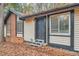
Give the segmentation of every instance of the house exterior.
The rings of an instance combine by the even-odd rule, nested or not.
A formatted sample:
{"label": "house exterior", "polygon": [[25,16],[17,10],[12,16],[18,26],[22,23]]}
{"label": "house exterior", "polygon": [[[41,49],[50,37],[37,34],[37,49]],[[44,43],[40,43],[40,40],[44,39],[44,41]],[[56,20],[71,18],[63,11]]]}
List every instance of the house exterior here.
{"label": "house exterior", "polygon": [[[5,18],[5,20],[8,20],[4,22],[8,22],[8,21],[10,17],[11,22],[10,20],[10,28],[9,32],[10,31],[7,35],[8,35],[10,36],[6,36],[6,40],[8,40],[12,42],[16,42],[17,41],[19,43],[21,43],[25,41],[29,42],[34,41],[38,39],[40,39],[44,40],[45,44],[47,44],[47,45],[59,48],[62,48],[75,51],[79,51],[79,19],[78,21],[79,17],[79,4],[70,4],[72,5],[68,5],[63,7],[53,9],[39,13],[31,15],[25,16],[21,16],[19,17],[19,21],[23,22],[22,24],[24,25],[19,24],[21,25],[20,27],[15,24],[19,23],[15,21],[18,21],[18,15],[15,14],[17,13],[11,12],[8,18]],[[19,32],[21,33],[17,33],[18,31],[16,31],[16,28],[19,29],[17,28],[21,29]],[[7,33],[7,30],[6,31]]]}
{"label": "house exterior", "polygon": [[[23,33],[22,29],[18,29],[21,27],[23,28],[23,21],[21,20],[19,20],[19,18],[21,15],[22,14],[13,10],[9,10],[6,15],[4,21],[4,25],[5,23],[4,28],[4,36],[6,40],[7,41],[15,43],[19,44],[17,43],[22,43],[23,41]],[[19,26],[19,24],[20,24],[20,25]]]}

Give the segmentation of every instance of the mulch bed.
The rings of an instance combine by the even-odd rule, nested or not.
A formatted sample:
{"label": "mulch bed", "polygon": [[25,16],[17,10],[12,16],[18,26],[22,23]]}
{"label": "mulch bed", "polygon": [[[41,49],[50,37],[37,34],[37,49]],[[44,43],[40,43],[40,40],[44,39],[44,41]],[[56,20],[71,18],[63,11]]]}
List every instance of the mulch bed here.
{"label": "mulch bed", "polygon": [[16,44],[8,42],[4,42],[0,43],[0,55],[3,56],[75,56],[79,55],[79,52],[75,52],[62,49],[50,47],[49,46],[37,47],[31,46],[25,42],[26,43],[20,44]]}

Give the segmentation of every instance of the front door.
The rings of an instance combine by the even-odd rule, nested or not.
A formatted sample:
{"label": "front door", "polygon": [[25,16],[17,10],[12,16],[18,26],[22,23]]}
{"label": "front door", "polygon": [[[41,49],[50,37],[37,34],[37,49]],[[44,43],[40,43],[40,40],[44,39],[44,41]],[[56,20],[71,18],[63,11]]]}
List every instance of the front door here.
{"label": "front door", "polygon": [[46,41],[46,34],[45,21],[45,17],[40,17],[36,19],[36,36],[35,34],[36,39],[40,39],[44,40],[45,43]]}

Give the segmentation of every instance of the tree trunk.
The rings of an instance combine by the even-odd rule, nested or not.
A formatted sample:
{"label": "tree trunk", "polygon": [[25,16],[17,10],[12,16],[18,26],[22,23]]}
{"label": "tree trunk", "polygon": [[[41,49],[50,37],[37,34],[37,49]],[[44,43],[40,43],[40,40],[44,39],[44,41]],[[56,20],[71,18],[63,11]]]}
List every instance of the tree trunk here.
{"label": "tree trunk", "polygon": [[4,41],[3,40],[4,34],[4,25],[3,14],[3,4],[0,4],[0,42]]}

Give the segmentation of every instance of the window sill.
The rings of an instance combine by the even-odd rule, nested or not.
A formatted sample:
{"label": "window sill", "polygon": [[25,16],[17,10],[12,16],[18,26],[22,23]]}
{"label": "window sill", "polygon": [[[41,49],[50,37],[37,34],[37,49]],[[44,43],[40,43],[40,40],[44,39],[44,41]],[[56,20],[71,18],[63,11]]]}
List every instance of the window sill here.
{"label": "window sill", "polygon": [[70,37],[70,34],[66,33],[51,33],[50,36],[61,36],[66,37]]}

